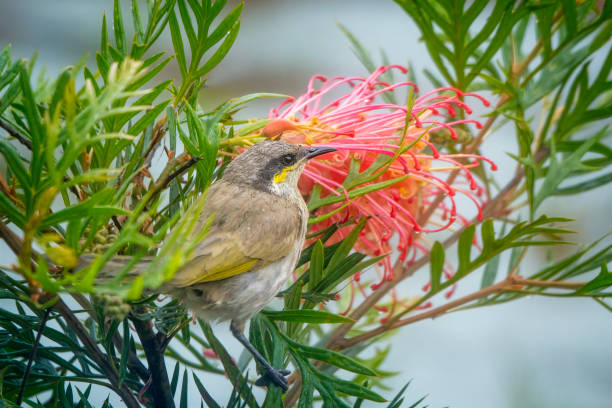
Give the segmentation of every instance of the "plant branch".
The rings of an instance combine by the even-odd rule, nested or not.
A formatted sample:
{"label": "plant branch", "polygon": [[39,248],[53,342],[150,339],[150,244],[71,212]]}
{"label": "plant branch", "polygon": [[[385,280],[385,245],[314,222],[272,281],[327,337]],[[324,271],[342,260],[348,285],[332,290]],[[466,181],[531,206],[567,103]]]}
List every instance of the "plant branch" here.
{"label": "plant branch", "polygon": [[180,175],[195,164],[203,158],[199,157],[190,157],[189,160],[178,169],[169,175],[168,176],[164,181],[163,188],[166,188],[172,180]]}
{"label": "plant branch", "polygon": [[144,321],[139,319],[135,314],[140,314],[144,314],[143,308],[134,306],[134,313],[130,315],[132,321],[142,344],[148,364],[148,369],[151,374],[151,384],[149,391],[153,397],[154,407],[159,408],[171,408],[175,407],[173,395],[172,393],[165,363],[163,348],[163,342],[164,335],[160,333],[156,335],[152,329],[150,320]]}
{"label": "plant branch", "polygon": [[444,314],[451,312],[456,308],[470,302],[498,293],[521,291],[524,286],[533,286],[574,290],[578,289],[584,286],[588,282],[576,282],[546,281],[527,279],[517,275],[509,275],[506,279],[458,299],[454,300],[422,313],[417,314],[378,327],[365,333],[337,342],[338,348],[343,349],[348,348],[382,334],[388,331],[423,320],[431,318],[436,318]]}
{"label": "plant branch", "polygon": [[152,134],[152,138],[144,154],[145,158],[144,164],[148,167],[151,163],[153,156],[157,150],[161,141],[163,137],[167,131],[167,123],[168,119],[165,113],[164,116],[155,123]]}
{"label": "plant branch", "polygon": [[32,145],[31,141],[26,138],[22,135],[19,132],[6,122],[0,118],[0,127],[4,129],[7,133],[29,149],[30,150],[32,149]]}
{"label": "plant branch", "polygon": [[530,279],[526,279],[521,277],[517,275],[509,275],[510,280],[517,285],[526,286],[531,286],[549,288],[554,288],[570,290],[577,290],[583,287],[587,282],[577,282],[555,281],[550,281]]}
{"label": "plant branch", "polygon": [[22,380],[16,403],[17,407],[21,405],[27,382],[32,366],[33,362],[35,358],[37,349],[40,343],[43,331],[45,327],[49,317],[51,308],[46,308],[42,317],[38,331],[28,359],[28,361]]}
{"label": "plant branch", "polygon": [[444,304],[424,312],[410,316],[404,319],[398,320],[389,324],[380,326],[374,329],[360,335],[345,339],[336,342],[338,349],[344,349],[391,330],[425,319],[437,317],[448,312],[452,309],[472,301],[494,294],[502,292],[509,283],[508,279],[495,284],[463,297]]}
{"label": "plant branch", "polygon": [[9,247],[15,254],[19,254],[23,242],[4,222],[0,222],[0,236],[6,243]]}

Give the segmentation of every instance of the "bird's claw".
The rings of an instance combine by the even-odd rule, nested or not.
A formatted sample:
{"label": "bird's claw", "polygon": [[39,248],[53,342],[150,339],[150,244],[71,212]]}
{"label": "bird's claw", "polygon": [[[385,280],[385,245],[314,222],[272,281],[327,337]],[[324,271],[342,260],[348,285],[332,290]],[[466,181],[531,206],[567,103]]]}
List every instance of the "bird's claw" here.
{"label": "bird's claw", "polygon": [[269,386],[270,384],[274,384],[282,389],[283,393],[288,390],[288,380],[284,377],[291,373],[291,371],[283,369],[279,370],[273,369],[267,369],[265,373],[260,378],[256,380],[255,385],[260,386]]}

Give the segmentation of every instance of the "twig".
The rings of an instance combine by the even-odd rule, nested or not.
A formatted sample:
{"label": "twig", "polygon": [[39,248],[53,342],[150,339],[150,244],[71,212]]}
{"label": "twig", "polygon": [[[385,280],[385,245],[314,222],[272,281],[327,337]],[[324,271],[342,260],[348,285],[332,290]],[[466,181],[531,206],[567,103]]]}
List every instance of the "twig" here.
{"label": "twig", "polygon": [[[172,180],[201,159],[198,157],[193,157],[187,153],[182,153],[182,154],[170,160],[162,171],[159,177],[150,187],[145,196],[139,204],[139,206],[145,206],[161,191],[167,187]],[[178,170],[172,171],[179,166]]]}
{"label": "twig", "polygon": [[[83,195],[84,194],[80,194],[75,185],[71,185],[71,186],[67,188],[74,194],[76,198],[82,201],[84,200]],[[64,176],[63,179],[64,182],[70,182],[71,180],[68,176]]]}
{"label": "twig", "polygon": [[382,325],[372,330],[350,338],[339,341],[337,343],[339,349],[344,349],[365,341],[391,330],[426,319],[438,317],[462,305],[497,293],[521,291],[524,286],[531,286],[555,288],[571,290],[575,290],[584,286],[587,282],[575,282],[547,281],[528,279],[523,278],[517,275],[509,275],[507,278],[495,284],[479,290],[473,293],[439,306],[428,311],[410,316],[404,319],[398,320],[387,325]]}
{"label": "twig", "polygon": [[7,244],[12,251],[17,255],[21,251],[22,241],[4,222],[0,222],[0,236]]}
{"label": "twig", "polygon": [[19,200],[13,193],[10,188],[7,182],[2,175],[1,173],[0,175],[0,189],[6,196],[10,198],[18,205],[22,207],[23,207],[23,205]]}
{"label": "twig", "polygon": [[188,161],[187,163],[186,163],[177,170],[169,175],[167,178],[164,183],[163,188],[166,188],[172,180],[180,175],[185,171],[191,167],[196,163],[203,159],[200,157],[191,157]]}
{"label": "twig", "polygon": [[[152,394],[154,407],[159,408],[174,408],[175,405],[168,376],[162,347],[164,335],[156,335],[151,326],[151,322],[141,320],[132,314],[131,318],[144,350],[148,364],[148,369],[151,374],[151,385],[148,390]],[[137,313],[143,312],[142,307],[134,307],[134,312]]]}
{"label": "twig", "polygon": [[0,127],[4,129],[11,136],[18,140],[18,141],[29,149],[31,150],[32,149],[32,145],[31,141],[26,138],[22,135],[10,125],[0,118]]}
{"label": "twig", "polygon": [[450,310],[469,302],[503,291],[508,284],[508,280],[505,280],[463,297],[444,304],[425,312],[410,316],[404,319],[396,321],[390,324],[380,326],[363,334],[336,342],[338,349],[344,349],[390,330],[425,319],[434,318],[446,313]]}
{"label": "twig", "polygon": [[158,120],[154,126],[152,134],[152,138],[145,152],[145,159],[144,163],[147,165],[150,165],[154,154],[159,146],[159,144],[165,134],[167,130],[167,123],[168,119],[165,113],[164,116]]}
{"label": "twig", "polygon": [[45,327],[49,317],[51,308],[46,308],[42,317],[35,341],[32,347],[28,361],[22,380],[18,396],[16,400],[16,404],[17,406],[21,405],[27,382],[35,357],[38,346],[39,346],[43,331]]}
{"label": "twig", "polygon": [[122,226],[119,221],[117,217],[114,214],[111,218],[114,224],[118,231],[120,231],[122,230]]}
{"label": "twig", "polygon": [[550,281],[530,279],[526,279],[516,275],[510,275],[509,278],[515,285],[528,286],[544,287],[571,290],[577,290],[583,287],[587,282],[577,282],[555,281]]}

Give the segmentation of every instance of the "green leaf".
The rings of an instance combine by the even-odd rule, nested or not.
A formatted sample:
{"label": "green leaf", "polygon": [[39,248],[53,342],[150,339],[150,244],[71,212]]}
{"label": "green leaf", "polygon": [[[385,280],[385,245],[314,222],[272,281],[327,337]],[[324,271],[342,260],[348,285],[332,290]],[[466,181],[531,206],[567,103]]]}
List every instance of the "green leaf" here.
{"label": "green leaf", "polygon": [[350,42],[353,48],[352,49],[353,52],[364,66],[369,72],[374,72],[376,68],[376,65],[365,48],[361,43],[345,26],[338,22],[335,24],[337,24],[340,29]]}
{"label": "green leaf", "polygon": [[[168,123],[169,145],[171,151],[176,152],[177,146],[176,142],[177,140],[177,120],[175,112],[172,107],[168,107],[166,114],[168,118]],[[178,180],[176,179],[170,183],[169,201],[170,205],[169,210],[169,216],[171,217],[179,211],[180,207],[178,202],[179,196],[179,189]]]}
{"label": "green leaf", "polygon": [[288,289],[283,297],[284,301],[284,309],[289,310],[299,310],[303,285],[302,281],[298,281]]}
{"label": "green leaf", "polygon": [[237,21],[225,38],[222,43],[219,47],[207,61],[203,66],[198,69],[197,74],[200,78],[209,72],[221,62],[221,61],[227,54],[231,48],[238,34],[240,27],[240,21]]}
{"label": "green leaf", "polygon": [[195,382],[196,386],[208,408],[221,408],[219,404],[212,398],[206,389],[200,381],[195,372],[193,372],[192,375]]}
{"label": "green leaf", "polygon": [[227,375],[234,386],[238,391],[247,405],[251,408],[259,408],[257,403],[246,382],[243,378],[238,368],[225,348],[222,344],[214,335],[209,325],[202,320],[198,320],[205,336],[208,342],[220,359]]}
{"label": "green leaf", "polygon": [[314,386],[311,378],[311,374],[306,371],[302,371],[302,388],[300,393],[300,397],[298,401],[298,408],[310,408],[314,407],[313,402]]}
{"label": "green leaf", "polygon": [[121,356],[119,368],[119,388],[122,385],[127,373],[127,365],[130,348],[130,329],[129,324],[127,319],[124,319],[123,324],[123,343],[121,352]]}
{"label": "green leaf", "polygon": [[[104,12],[102,21],[100,39],[100,57],[106,60],[108,57],[109,49],[108,51],[109,46],[108,37],[108,29],[107,24],[106,13]],[[105,72],[102,76],[106,76]]]}
{"label": "green leaf", "polygon": [[567,36],[570,38],[574,37],[577,29],[577,17],[576,2],[572,0],[561,0],[562,5],[564,12],[564,17],[566,24],[567,32]]}
{"label": "green leaf", "polygon": [[[171,84],[170,80],[162,82],[140,98],[133,102],[132,106],[148,106],[154,103],[158,96]],[[115,131],[120,131],[126,123],[139,113],[139,111],[131,111],[124,114],[115,116],[112,125],[111,129]],[[148,120],[152,121],[156,118],[152,113]],[[158,114],[162,112],[155,110]],[[133,134],[135,135],[139,132]]]}
{"label": "green leaf", "polygon": [[487,287],[491,285],[495,282],[496,276],[499,269],[500,256],[498,255],[489,260],[486,265],[482,276],[481,283],[481,288]]}
{"label": "green leaf", "polygon": [[483,246],[483,252],[489,249],[493,246],[495,239],[495,235],[494,230],[493,219],[488,219],[482,224],[481,229],[481,234]]}
{"label": "green leaf", "polygon": [[178,6],[182,22],[183,22],[183,28],[187,36],[190,47],[192,51],[192,61],[196,59],[197,57],[195,52],[197,48],[198,42],[190,16],[186,5],[185,0],[178,0]]}
{"label": "green leaf", "polygon": [[480,73],[483,68],[490,63],[491,59],[501,47],[507,39],[516,23],[529,13],[527,8],[523,3],[516,6],[513,1],[504,0],[495,3],[495,7],[492,11],[483,27],[478,30],[478,34],[470,41],[462,52],[466,61],[468,56],[474,54],[485,41],[488,42],[484,51],[477,59],[476,63],[472,65],[464,85],[471,83]]}
{"label": "green leaf", "polygon": [[443,270],[445,254],[444,252],[444,248],[440,242],[436,241],[433,246],[430,255],[430,270],[431,288],[431,292],[437,292],[440,288],[441,278]]}
{"label": "green leaf", "polygon": [[11,173],[17,178],[19,185],[23,190],[25,202],[30,203],[32,195],[31,187],[31,183],[26,169],[23,165],[22,160],[15,149],[8,143],[4,140],[0,139],[0,153],[5,158],[8,169],[10,169]]}
{"label": "green leaf", "polygon": [[218,0],[214,2],[214,3],[210,1],[206,2],[204,14],[206,15],[206,28],[208,29],[213,20],[217,18],[217,17],[225,6],[228,0]]}
{"label": "green leaf", "polygon": [[422,33],[422,39],[426,45],[430,55],[439,70],[449,83],[454,82],[447,68],[447,63],[441,58],[443,57],[449,61],[453,62],[456,58],[444,43],[443,39],[434,31],[434,27],[429,18],[421,8],[422,1],[418,6],[413,0],[395,0],[411,17],[418,26]]}
{"label": "green leaf", "polygon": [[0,91],[9,84],[14,82],[14,78],[15,79],[19,73],[20,66],[24,64],[20,61],[13,64],[0,76]]}
{"label": "green leaf", "polygon": [[0,53],[0,74],[10,62],[10,54],[11,46],[9,43]]}
{"label": "green leaf", "polygon": [[127,55],[127,44],[120,2],[119,0],[114,0],[113,20],[115,36],[115,43],[117,48],[123,57]]}
{"label": "green leaf", "polygon": [[348,257],[332,270],[327,273],[319,284],[315,289],[319,293],[331,290],[343,281],[370,266],[373,265],[386,257],[388,255],[382,255],[378,257],[368,259],[362,262],[360,261],[365,258],[365,255],[358,253],[351,253]]}
{"label": "green leaf", "polygon": [[323,373],[319,373],[319,375],[328,385],[332,387],[336,390],[343,393],[372,401],[379,402],[387,402],[384,398],[375,392],[368,389],[358,384],[352,382],[339,379],[339,378],[330,376]]}
{"label": "green leaf", "polygon": [[59,283],[58,283],[50,277],[47,262],[43,259],[39,259],[39,262],[37,266],[36,271],[34,275],[34,279],[38,282],[43,289],[52,293],[55,293],[59,292],[61,288]]}
{"label": "green leaf", "polygon": [[411,382],[411,380],[410,380],[400,389],[393,399],[389,404],[387,408],[395,408],[395,407],[399,408],[403,399],[402,397]]}
{"label": "green leaf", "polygon": [[237,22],[240,17],[243,7],[244,3],[240,2],[219,24],[213,31],[209,36],[206,41],[205,51],[211,47],[215,44],[219,42],[224,36],[230,32]]}
{"label": "green leaf", "polygon": [[[360,187],[352,189],[348,192],[348,199],[352,199],[376,191],[383,189],[400,182],[410,177],[410,174],[392,179],[370,184]],[[321,199],[312,195],[308,203],[308,207],[309,211],[313,211],[318,208],[328,205],[338,203],[346,200],[346,196],[342,194],[338,195],[329,195]]]}
{"label": "green leaf", "polygon": [[309,286],[312,290],[320,282],[323,276],[324,260],[324,248],[322,243],[319,239],[315,244],[313,250],[310,260],[309,275]]}
{"label": "green leaf", "polygon": [[272,311],[265,310],[261,312],[263,314],[271,320],[276,320],[292,322],[299,322],[315,324],[334,323],[344,323],[353,322],[353,320],[343,316],[324,311],[312,310],[299,310],[294,310]]}
{"label": "green leaf", "polygon": [[63,69],[54,85],[55,88],[51,102],[49,106],[49,116],[53,117],[56,110],[59,102],[65,97],[65,93],[66,87],[71,81],[73,72],[71,67]]}
{"label": "green leaf", "polygon": [[457,270],[457,275],[462,275],[468,271],[470,266],[470,254],[473,243],[475,232],[475,226],[476,225],[472,224],[465,229],[461,235],[458,242],[458,252],[459,266]]}
{"label": "green leaf", "polygon": [[175,396],[179,378],[180,374],[180,365],[178,361],[176,361],[173,373],[171,380],[171,389],[173,396]]}
{"label": "green leaf", "polygon": [[63,222],[69,221],[74,218],[94,217],[99,216],[106,217],[110,217],[114,215],[128,215],[131,213],[123,208],[106,205],[97,205],[91,204],[91,199],[72,206],[58,211],[47,216],[41,223],[41,229],[58,225]]}
{"label": "green leaf", "polygon": [[32,159],[30,162],[30,172],[31,182],[33,189],[37,188],[41,178],[43,162],[41,154],[41,149],[44,132],[42,127],[40,114],[38,108],[30,82],[29,75],[24,64],[20,64],[20,82],[23,95],[23,99],[26,119],[28,123],[30,137],[32,144]]}
{"label": "green leaf", "polygon": [[136,136],[141,132],[148,126],[155,122],[155,118],[157,118],[166,108],[170,102],[170,100],[165,100],[157,105],[146,113],[132,126],[128,129],[128,134]]}
{"label": "green leaf", "polygon": [[612,172],[610,172],[583,182],[568,186],[566,187],[558,188],[550,195],[572,195],[580,193],[594,189],[612,182]]}
{"label": "green leaf", "polygon": [[131,10],[133,21],[134,28],[137,39],[138,42],[142,44],[145,40],[145,34],[144,30],[142,26],[142,22],[139,7],[138,0],[132,0],[131,5]]}
{"label": "green leaf", "polygon": [[556,158],[554,154],[550,156],[550,163],[548,171],[540,189],[534,197],[534,204],[532,210],[533,214],[546,197],[553,195],[560,183],[564,180],[573,172],[582,167],[581,159],[601,137],[606,131],[606,127],[586,141],[572,153],[559,162]]}
{"label": "green leaf", "polygon": [[172,9],[169,14],[169,19],[168,19],[172,42],[180,72],[183,79],[187,78],[188,70],[182,37],[178,21],[176,15],[175,11]]}
{"label": "green leaf", "polygon": [[602,263],[600,273],[592,280],[573,293],[572,295],[582,295],[595,296],[602,295],[602,290],[606,289],[612,286],[612,273],[609,272],[606,263]]}
{"label": "green leaf", "polygon": [[523,252],[523,248],[517,247],[512,247],[512,250],[511,250],[509,262],[508,261],[507,275],[509,275],[513,273],[518,273],[518,271],[517,266],[521,258],[521,256]]}
{"label": "green leaf", "polygon": [[553,24],[552,22],[553,16],[555,12],[556,7],[545,7],[537,9],[534,13],[536,18],[537,26],[537,30],[538,36],[541,40],[543,44],[543,55],[547,58],[550,54],[552,50],[551,41],[551,36],[552,32],[551,28]]}
{"label": "green leaf", "polygon": [[333,271],[334,268],[339,265],[340,262],[346,258],[354,246],[356,242],[359,237],[361,232],[365,226],[367,219],[363,217],[353,228],[349,234],[343,239],[339,247],[334,251],[332,256],[327,265],[326,270],[329,271]]}
{"label": "green leaf", "polygon": [[[425,400],[426,396],[424,396],[422,397],[414,403],[407,408],[416,408],[421,402]],[[399,408],[399,405],[395,407]],[[426,408],[427,408],[427,406],[423,407]]]}
{"label": "green leaf", "polygon": [[185,369],[183,373],[182,387],[181,392],[180,403],[179,407],[182,408],[188,408],[188,390],[189,392],[188,383],[188,376],[187,369]]}
{"label": "green leaf", "polygon": [[[152,68],[148,69],[143,75],[138,77],[136,80],[126,87],[126,91],[134,91],[139,89],[154,78],[157,78],[159,74],[166,66],[172,59],[172,57],[168,57],[163,60]],[[143,62],[143,67],[148,67],[156,61],[166,53],[164,52],[155,55]]]}
{"label": "green leaf", "polygon": [[307,346],[294,341],[288,337],[281,333],[281,335],[286,342],[293,348],[301,353],[304,357],[317,360],[322,361],[348,371],[369,376],[377,376],[376,372],[353,359],[340,353],[331,350]]}

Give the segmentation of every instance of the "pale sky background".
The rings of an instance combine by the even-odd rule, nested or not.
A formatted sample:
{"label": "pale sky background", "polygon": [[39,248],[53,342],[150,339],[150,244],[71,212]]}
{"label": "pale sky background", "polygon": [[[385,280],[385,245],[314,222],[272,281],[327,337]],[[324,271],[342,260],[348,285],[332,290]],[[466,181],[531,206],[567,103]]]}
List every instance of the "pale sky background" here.
{"label": "pale sky background", "polygon": [[[391,341],[391,353],[383,369],[402,373],[385,383],[397,389],[412,378],[406,400],[412,402],[426,394],[429,407],[449,406],[454,408],[567,407],[602,408],[612,406],[612,318],[602,307],[587,299],[529,298],[500,306],[457,313],[403,328]],[[434,68],[414,24],[393,1],[313,1],[247,0],[243,14],[241,32],[230,54],[213,73],[201,98],[203,106],[212,106],[225,99],[253,92],[276,92],[295,95],[301,93],[311,75],[363,75],[367,74],[350,50],[347,41],[335,24],[338,20],[347,27],[377,55],[380,47],[384,48],[393,63],[405,64],[409,60],[414,65],[421,90],[432,89],[421,73],[424,67]],[[4,0],[0,2],[0,47],[11,42],[14,56],[27,57],[39,50],[38,61],[47,65],[47,71],[54,75],[63,66],[75,63],[85,52],[94,55],[99,43],[99,29],[103,12],[112,13],[112,1],[58,0],[54,1]],[[566,216],[577,220],[571,227],[579,231],[577,241],[588,242],[610,231],[610,190],[601,189],[578,197],[565,197],[547,202],[541,210],[551,216]],[[502,182],[512,177],[513,161],[505,153],[515,150],[513,130],[504,128],[493,136],[496,142],[485,145],[485,155],[495,160],[500,168],[496,176]],[[203,374],[199,377],[219,402],[226,401],[231,389],[230,381],[220,376]],[[215,329],[237,359],[242,349],[223,325]],[[263,115],[276,101],[266,100],[247,110],[248,114]],[[524,272],[540,269],[544,258],[535,256],[524,264]],[[469,292],[479,283],[480,275],[460,285],[458,295]],[[155,50],[172,49],[168,38],[163,37]],[[1,245],[2,264],[9,263],[9,252]],[[382,392],[390,399],[396,392]],[[177,76],[177,72],[167,71],[168,76]]]}

